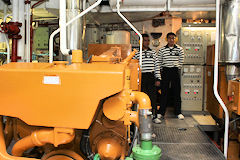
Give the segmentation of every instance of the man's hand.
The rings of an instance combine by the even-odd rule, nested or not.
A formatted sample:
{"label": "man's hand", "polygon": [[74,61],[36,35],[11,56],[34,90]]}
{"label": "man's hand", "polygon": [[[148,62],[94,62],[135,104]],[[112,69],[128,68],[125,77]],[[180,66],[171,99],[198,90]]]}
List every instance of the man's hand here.
{"label": "man's hand", "polygon": [[155,84],[155,86],[159,87],[160,85],[160,81],[156,81]]}

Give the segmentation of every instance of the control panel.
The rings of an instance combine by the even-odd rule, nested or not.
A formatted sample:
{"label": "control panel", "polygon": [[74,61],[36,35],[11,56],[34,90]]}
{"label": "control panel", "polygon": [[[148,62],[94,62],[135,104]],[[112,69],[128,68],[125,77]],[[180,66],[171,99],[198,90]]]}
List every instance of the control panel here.
{"label": "control panel", "polygon": [[[130,42],[132,46],[132,48],[139,49],[139,45],[140,47],[139,42],[139,37],[134,31],[130,31]],[[141,34],[141,30],[139,30],[140,32]]]}
{"label": "control panel", "polygon": [[38,50],[48,50],[49,43],[48,45],[49,37],[49,28],[47,27],[38,27],[38,28],[34,30],[34,46],[35,52]]}
{"label": "control panel", "polygon": [[204,67],[199,65],[184,65],[182,69],[181,80],[181,92],[182,106],[182,110],[189,111],[202,111],[203,99],[203,83]]}
{"label": "control panel", "polygon": [[179,33],[180,33],[179,38],[180,42],[179,44],[183,47],[184,51],[184,56],[185,54],[184,60],[184,64],[205,64],[205,58],[207,49],[207,45],[212,43],[212,40],[214,43],[215,33],[215,28],[213,27],[182,27]]}

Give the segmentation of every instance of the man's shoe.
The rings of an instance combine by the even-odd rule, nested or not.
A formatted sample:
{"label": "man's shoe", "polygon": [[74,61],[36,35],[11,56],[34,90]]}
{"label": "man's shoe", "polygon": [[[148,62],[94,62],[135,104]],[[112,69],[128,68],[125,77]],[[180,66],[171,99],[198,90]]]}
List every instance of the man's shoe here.
{"label": "man's shoe", "polygon": [[181,114],[180,114],[177,116],[179,120],[183,120],[184,118],[185,117]]}
{"label": "man's shoe", "polygon": [[161,122],[162,121],[158,118],[154,118],[156,119],[153,119],[153,123],[160,124]]}
{"label": "man's shoe", "polygon": [[163,119],[163,115],[159,114],[157,114],[157,118],[159,119]]}

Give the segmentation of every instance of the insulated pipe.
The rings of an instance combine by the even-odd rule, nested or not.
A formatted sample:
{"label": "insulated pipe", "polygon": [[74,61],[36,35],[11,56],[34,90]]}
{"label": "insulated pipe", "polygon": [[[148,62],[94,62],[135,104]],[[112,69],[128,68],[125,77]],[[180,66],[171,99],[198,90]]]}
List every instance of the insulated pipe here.
{"label": "insulated pipe", "polygon": [[18,157],[12,156],[7,153],[6,148],[4,137],[3,130],[3,123],[2,116],[0,116],[0,159],[3,160],[37,160],[39,159],[32,158],[28,158]]}
{"label": "insulated pipe", "polygon": [[140,69],[142,66],[142,51],[143,37],[142,36],[136,28],[120,13],[120,0],[117,0],[117,5],[116,3],[117,11],[118,15],[133,29],[137,34],[140,38],[140,61],[139,59],[140,65]]}
{"label": "insulated pipe", "polygon": [[31,135],[24,138],[20,140],[13,146],[12,153],[15,156],[21,157],[24,151],[25,151],[36,146],[42,146],[48,143],[52,144],[56,147],[61,144],[66,144],[70,142],[74,139],[75,135],[73,130],[71,129],[68,130],[68,132],[60,131],[60,132],[56,130],[56,128],[52,129],[44,129],[36,131],[34,131]]}
{"label": "insulated pipe", "polygon": [[224,155],[227,160],[228,144],[228,138],[229,120],[229,115],[228,110],[224,103],[219,95],[218,90],[218,64],[219,42],[220,22],[219,24],[220,18],[220,0],[216,0],[216,35],[215,50],[215,54],[214,71],[214,84],[213,86],[214,94],[216,98],[220,104],[223,109],[225,113],[225,124],[224,141]]}
{"label": "insulated pipe", "polygon": [[12,13],[13,15],[12,22],[17,22],[18,21],[18,17],[19,11],[18,13],[19,7],[19,0],[13,0],[12,5]]}
{"label": "insulated pipe", "polygon": [[[89,7],[78,15],[79,16],[74,17],[73,19],[68,22],[67,22],[65,27],[72,23],[76,20],[84,15],[94,8],[100,4],[102,0],[99,0],[91,6]],[[60,32],[60,28],[59,28],[53,32],[50,37],[49,44],[49,62],[52,63],[53,61],[53,39],[56,34]]]}
{"label": "insulated pipe", "polygon": [[60,15],[59,21],[60,29],[61,33],[60,31],[60,49],[63,55],[69,55],[70,49],[67,49],[67,41],[66,34],[67,36],[66,27],[66,0],[62,0],[61,4],[60,2],[60,7],[59,11],[60,11],[59,15]]}
{"label": "insulated pipe", "polygon": [[25,53],[26,51],[25,58],[26,62],[30,62],[31,57],[30,54],[31,56],[31,52],[30,37],[30,30],[31,26],[29,25],[31,25],[30,20],[30,13],[31,15],[30,11],[31,5],[29,0],[26,4],[26,8],[25,6],[26,12],[26,48]]}
{"label": "insulated pipe", "polygon": [[21,23],[22,23],[21,30],[20,28],[20,33],[19,33],[22,37],[22,38],[18,40],[18,49],[17,47],[18,55],[16,56],[21,57],[21,60],[23,60],[25,52],[24,48],[25,50],[25,13],[24,15],[25,11],[25,5],[24,1],[26,0],[19,0],[19,8],[18,13],[19,11],[18,17],[19,15],[18,19],[18,22]]}
{"label": "insulated pipe", "polygon": [[[203,7],[178,7],[178,3],[176,6],[176,8],[173,8],[171,4],[172,4],[171,1],[172,0],[168,0],[167,5],[167,11],[215,11],[216,8],[214,7],[207,7],[209,6]],[[202,3],[200,4],[204,4],[206,3]],[[196,2],[198,2],[197,0]]]}

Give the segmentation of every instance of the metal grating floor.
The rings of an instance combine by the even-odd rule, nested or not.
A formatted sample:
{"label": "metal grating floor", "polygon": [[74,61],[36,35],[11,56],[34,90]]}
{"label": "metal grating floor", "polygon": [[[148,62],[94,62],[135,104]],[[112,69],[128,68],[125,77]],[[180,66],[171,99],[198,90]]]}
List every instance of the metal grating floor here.
{"label": "metal grating floor", "polygon": [[153,142],[170,143],[209,143],[209,139],[196,127],[181,128],[177,127],[172,127],[160,126],[154,128],[154,133],[156,134],[156,138],[153,139]]}
{"label": "metal grating floor", "polygon": [[175,118],[167,118],[160,124],[154,124],[154,132],[157,136],[153,139],[153,143],[157,145],[161,148],[162,152],[161,160],[225,160],[223,154],[209,139],[206,134],[199,129],[195,120],[191,117],[186,117],[185,120],[179,120]]}
{"label": "metal grating floor", "polygon": [[161,148],[162,152],[161,160],[225,160],[225,159],[222,153],[212,144],[195,144],[191,143],[193,144],[159,144],[157,145]]}

